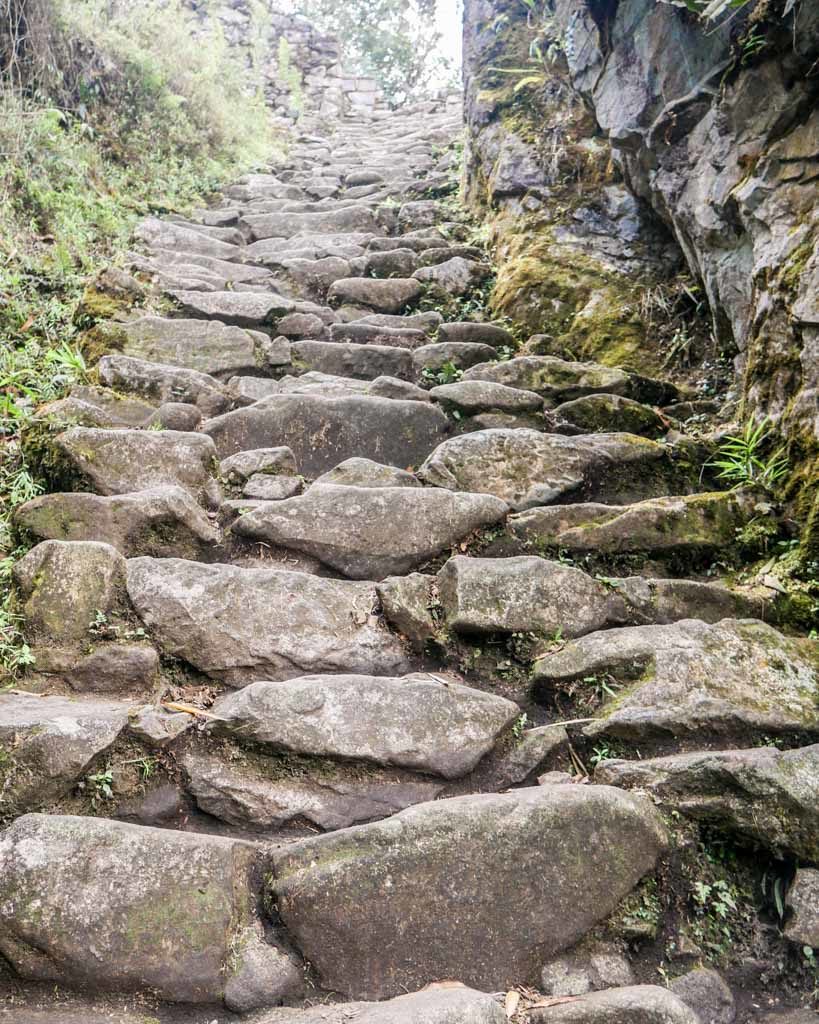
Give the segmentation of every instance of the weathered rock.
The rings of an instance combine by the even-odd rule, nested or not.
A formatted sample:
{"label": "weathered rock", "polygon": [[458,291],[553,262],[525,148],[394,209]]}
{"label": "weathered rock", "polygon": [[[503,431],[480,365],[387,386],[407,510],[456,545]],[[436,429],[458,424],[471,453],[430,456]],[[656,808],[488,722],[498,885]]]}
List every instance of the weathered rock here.
{"label": "weathered rock", "polygon": [[421,295],[422,289],[419,281],[410,278],[375,279],[371,278],[349,278],[335,281],[327,293],[331,305],[339,305],[345,303],[368,308],[380,313],[399,314]]}
{"label": "weathered rock", "polygon": [[136,237],[155,249],[170,249],[186,253],[197,254],[228,261],[237,260],[242,252],[239,247],[208,236],[195,228],[172,223],[168,221],[150,217],[141,222],[135,233]]}
{"label": "weathered rock", "polygon": [[55,644],[67,644],[72,647],[88,639],[88,631],[99,614],[106,616],[119,610],[125,581],[126,563],[121,554],[108,544],[93,542],[66,542],[48,540],[39,544],[15,564],[13,572],[21,612],[24,617],[26,635],[33,640]]}
{"label": "weathered rock", "polygon": [[551,1007],[533,1008],[530,1012],[531,1021],[541,1024],[702,1024],[696,1014],[680,999],[665,988],[649,985],[636,985],[585,994],[582,998],[562,1001]]}
{"label": "weathered rock", "polygon": [[[271,946],[267,957],[257,962],[254,938],[259,930],[249,897],[257,852],[252,845],[228,839],[131,825],[87,817],[27,815],[16,820],[0,838],[0,949],[13,968],[24,978],[94,990],[153,990],[164,999],[192,1003],[211,1003],[222,998],[231,978],[252,968],[242,953],[247,943],[254,949],[255,979],[261,983],[270,961],[278,962],[282,953]],[[260,985],[253,1008],[275,1005],[294,989],[293,976],[277,984]]]}
{"label": "weathered rock", "polygon": [[788,736],[819,735],[819,710],[814,699],[817,682],[816,656],[807,642],[785,637],[766,624],[753,620],[725,620],[713,626],[689,618],[673,625],[646,626],[605,631],[580,638],[535,663],[533,674],[536,693],[543,698],[557,685],[604,674],[612,686],[623,686],[611,708],[603,707],[596,722],[585,728],[587,736],[614,736],[641,741],[675,740],[694,747],[718,736],[722,742],[742,739],[753,733]]}
{"label": "weathered rock", "polygon": [[543,399],[534,392],[523,391],[498,384],[482,381],[460,381],[455,383],[438,386],[430,389],[430,396],[446,408],[470,414],[488,411],[499,411],[511,413],[540,413],[543,408]]}
{"label": "weathered rock", "polygon": [[[655,862],[666,841],[663,825],[649,804],[604,787],[551,786],[513,791],[505,795],[465,796],[418,805],[385,821],[295,843],[274,852],[272,888],[284,923],[327,987],[350,994],[384,998],[404,987],[414,988],[435,979],[456,977],[482,988],[497,989],[533,980],[543,958],[573,944],[612,909]],[[528,897],[509,914],[510,894],[525,889]]]}
{"label": "weathered rock", "polygon": [[241,451],[225,459],[220,464],[220,472],[225,479],[234,484],[240,484],[256,474],[295,475],[298,469],[295,457],[290,447],[278,447]]}
{"label": "weathered rock", "polygon": [[119,337],[123,354],[144,361],[194,370],[209,375],[231,376],[260,369],[264,362],[260,346],[266,336],[213,321],[174,319],[147,316],[124,324],[111,324],[108,329],[114,343]]}
{"label": "weathered rock", "polygon": [[431,611],[433,600],[432,588],[436,581],[435,577],[415,573],[405,576],[390,577],[379,583],[376,588],[382,607],[384,615],[390,625],[409,640],[416,651],[423,651],[427,642],[436,636],[438,629]]}
{"label": "weathered rock", "polygon": [[442,324],[439,329],[438,339],[444,342],[475,343],[489,345],[496,349],[505,346],[514,346],[514,338],[509,332],[491,323],[475,322],[452,322]]}
{"label": "weathered rock", "polygon": [[527,429],[490,429],[462,435],[443,442],[426,460],[417,473],[426,484],[450,489],[495,494],[517,510],[582,497],[592,501],[634,501],[667,491],[688,477],[692,488],[696,475],[693,470],[677,465],[667,447],[629,434],[603,434],[574,437],[541,433]]}
{"label": "weathered rock", "polygon": [[293,311],[295,307],[294,301],[271,292],[225,291],[204,292],[194,291],[172,291],[172,295],[186,315],[202,320],[215,320],[223,324],[244,328],[261,328],[274,326],[280,318]]}
{"label": "weathered rock", "polygon": [[637,553],[651,554],[698,553],[703,555],[730,547],[736,540],[736,532],[751,514],[751,503],[737,492],[715,492],[683,496],[651,498],[628,506],[606,505],[593,502],[529,509],[509,517],[505,537],[497,543],[502,550],[537,549],[563,549],[573,552],[594,552],[602,555]]}
{"label": "weathered rock", "polygon": [[184,660],[206,674],[235,687],[260,679],[288,679],[310,672],[372,672],[382,675],[399,674],[407,669],[406,657],[398,639],[382,628],[373,613],[377,598],[373,585],[323,579],[301,573],[267,569],[244,569],[223,565],[206,565],[174,559],[139,558],[128,562],[128,591],[136,610],[164,653]]}
{"label": "weathered rock", "polygon": [[374,397],[378,397],[426,402],[430,401],[428,392],[413,383],[388,376],[381,376],[369,383],[366,393]]}
{"label": "weathered rock", "polygon": [[460,369],[471,367],[495,356],[495,351],[488,346],[480,344],[451,342],[435,342],[421,347],[413,351],[412,356],[414,365],[418,373],[425,369],[437,370],[448,364]]}
{"label": "weathered rock", "polygon": [[88,655],[80,655],[72,651],[38,649],[36,666],[39,673],[58,675],[64,679],[72,689],[79,693],[109,694],[132,693],[143,693],[151,691],[158,680],[160,665],[159,657],[155,649],[144,641],[137,643],[118,641],[98,644]]}
{"label": "weathered rock", "polygon": [[401,233],[420,229],[430,228],[443,219],[443,210],[439,203],[433,200],[420,200],[412,202],[404,203],[401,207],[398,214],[398,223]]}
{"label": "weathered rock", "polygon": [[19,507],[14,514],[17,527],[39,540],[82,541],[98,541],[112,546],[126,557],[145,554],[160,557],[196,557],[220,540],[220,533],[188,491],[179,486],[168,485],[128,494],[105,496],[74,492],[43,495]]}
{"label": "weathered rock", "polygon": [[293,450],[302,473],[309,477],[321,475],[349,457],[364,457],[385,464],[403,467],[418,465],[449,432],[449,423],[441,411],[427,404],[363,396],[334,398],[293,394],[278,396],[207,422],[203,428],[214,440],[222,458],[240,451],[276,445],[287,445]]}
{"label": "weathered rock", "polygon": [[346,1024],[352,1018],[359,1024],[504,1024],[506,1017],[501,1007],[493,996],[458,985],[452,987],[429,990],[400,996],[385,1002],[366,1003],[362,1002],[320,1005],[304,1009],[279,1009],[266,1014],[261,1024]]}
{"label": "weathered rock", "polygon": [[634,985],[634,976],[628,960],[618,946],[599,943],[590,943],[550,960],[543,968],[541,974],[541,989],[548,996],[576,996],[615,987]]}
{"label": "weathered rock", "polygon": [[292,998],[302,993],[304,985],[301,967],[288,953],[269,944],[255,930],[247,929],[239,941],[239,962],[232,975],[226,981],[223,998],[226,1008],[237,1013],[246,1013],[281,1003],[285,997]]}
{"label": "weathered rock", "polygon": [[123,730],[127,721],[127,705],[112,702],[84,701],[61,697],[44,697],[17,692],[0,694],[0,816],[5,817],[41,807],[68,793],[81,778],[97,756],[109,749]]}
{"label": "weathered rock", "polygon": [[391,466],[387,466],[362,458],[349,458],[315,480],[315,485],[334,485],[363,488],[382,487],[420,487],[420,481],[410,472]]}
{"label": "weathered rock", "polygon": [[441,289],[451,296],[459,296],[465,294],[478,285],[489,276],[490,272],[486,265],[457,256],[435,266],[423,267],[413,273],[415,280],[425,284],[431,284]]}
{"label": "weathered rock", "polygon": [[730,989],[717,971],[705,968],[698,968],[671,981],[670,991],[695,1012],[701,1024],[732,1024],[736,1016],[736,1005]]}
{"label": "weathered rock", "polygon": [[608,394],[593,394],[559,405],[554,411],[556,416],[566,420],[588,432],[623,431],[655,439],[665,434],[672,425],[668,418],[659,413],[652,407],[618,395]]}
{"label": "weathered rock", "polygon": [[819,871],[813,869],[799,868],[787,896],[787,905],[792,914],[785,927],[785,935],[790,941],[814,948],[819,948]]}
{"label": "weathered rock", "polygon": [[182,764],[189,778],[189,789],[201,811],[237,827],[261,831],[277,829],[295,821],[306,820],[325,830],[334,830],[387,817],[414,804],[435,799],[443,788],[443,782],[371,769],[351,771],[345,764],[335,768],[321,761],[313,772],[307,763],[301,763],[297,771],[288,771],[288,764],[257,757],[243,762],[240,757],[226,760],[218,755],[192,751],[185,754]]}
{"label": "weathered rock", "polygon": [[296,496],[302,492],[304,482],[301,477],[282,475],[275,476],[267,473],[259,473],[250,477],[243,487],[242,494],[244,498],[265,502],[272,501],[282,501]]}
{"label": "weathered rock", "polygon": [[[418,313],[399,316],[387,314],[369,314],[358,319],[355,323],[373,324],[379,326],[419,329],[431,334],[435,332],[444,319],[438,311],[425,311]],[[383,241],[393,241],[388,238]]]}
{"label": "weathered rock", "polygon": [[369,761],[454,778],[466,775],[491,748],[498,737],[520,715],[516,703],[454,683],[444,683],[430,676],[414,675],[398,678],[340,675],[336,676],[308,676],[278,683],[257,682],[217,702],[212,712],[219,717],[218,730],[295,754]]}
{"label": "weathered rock", "polygon": [[358,322],[343,324],[335,324],[331,326],[331,341],[341,343],[367,344],[412,350],[427,344],[429,340],[428,334],[419,329],[380,326]]}
{"label": "weathered rock", "polygon": [[189,729],[194,723],[194,718],[189,714],[181,712],[171,712],[154,705],[145,705],[131,711],[128,724],[129,732],[148,745],[160,749],[166,747]]}
{"label": "weathered rock", "polygon": [[653,404],[666,404],[676,398],[677,390],[667,382],[655,381],[596,363],[569,362],[550,356],[520,356],[507,361],[484,366],[476,366],[465,374],[465,379],[490,381],[521,389],[537,392],[552,406],[593,394],[604,393],[618,395]]}
{"label": "weathered rock", "polygon": [[595,774],[603,783],[648,791],[663,805],[680,811],[688,816],[749,837],[775,851],[786,851],[808,861],[819,859],[819,810],[816,806],[815,794],[819,779],[819,744],[784,752],[772,747],[724,751],[707,751],[636,761],[612,760],[601,763]]}
{"label": "weathered rock", "polygon": [[88,480],[96,493],[107,496],[116,495],[168,486],[178,486],[189,492],[197,501],[218,505],[220,498],[219,487],[212,474],[216,464],[216,449],[211,438],[201,434],[166,431],[110,430],[76,427],[56,436],[54,444],[76,473]]}
{"label": "weathered rock", "polygon": [[[280,389],[280,382],[269,378],[242,376],[233,377],[227,382],[226,389],[232,400],[232,407],[239,407],[250,404],[279,393]],[[219,412],[228,411],[223,409]]]}
{"label": "weathered rock", "polygon": [[299,341],[290,346],[295,368],[343,377],[356,378],[370,381],[382,376],[389,376],[410,381],[414,376],[412,353],[404,348],[369,344],[311,341]]}
{"label": "weathered rock", "polygon": [[240,226],[247,228],[252,239],[256,241],[271,238],[291,238],[299,234],[335,233],[348,232],[370,234],[381,234],[381,228],[376,214],[366,206],[354,205],[344,208],[327,208],[323,212],[279,213],[244,216],[240,222]]}
{"label": "weathered rock", "polygon": [[480,527],[491,525],[504,517],[507,511],[506,503],[488,496],[459,493],[432,488],[384,487],[354,487],[314,484],[303,496],[260,509],[241,518],[233,528],[239,535],[313,555],[349,577],[357,579],[382,579],[387,575],[404,573],[423,563]]}
{"label": "weathered rock", "polygon": [[192,432],[197,430],[201,424],[203,419],[202,413],[195,405],[177,402],[166,402],[156,409],[144,425],[148,429],[159,429],[180,432]]}

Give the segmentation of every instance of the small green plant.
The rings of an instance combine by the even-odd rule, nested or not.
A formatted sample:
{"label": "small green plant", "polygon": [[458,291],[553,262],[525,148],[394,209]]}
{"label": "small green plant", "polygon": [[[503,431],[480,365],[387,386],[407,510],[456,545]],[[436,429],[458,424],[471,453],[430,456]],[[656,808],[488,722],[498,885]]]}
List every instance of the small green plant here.
{"label": "small green plant", "polygon": [[788,475],[789,465],[784,446],[780,446],[767,456],[763,454],[773,434],[768,416],[755,425],[751,420],[745,427],[741,435],[730,436],[720,448],[716,457],[705,465],[719,470],[717,477],[734,487],[755,486],[770,491]]}
{"label": "small green plant", "polygon": [[596,767],[604,761],[612,759],[613,755],[611,748],[603,743],[594,747],[589,759],[592,766]]}
{"label": "small green plant", "polygon": [[431,387],[454,383],[460,380],[463,374],[462,370],[454,365],[451,361],[447,361],[440,368],[428,367],[424,367],[420,375],[423,383]]}
{"label": "small green plant", "polygon": [[95,811],[101,802],[114,799],[113,786],[113,770],[108,768],[86,776],[85,782],[80,784],[80,787],[85,789],[92,806]]}
{"label": "small green plant", "polygon": [[524,711],[515,722],[512,728],[512,733],[515,739],[519,740],[528,724],[528,716]]}

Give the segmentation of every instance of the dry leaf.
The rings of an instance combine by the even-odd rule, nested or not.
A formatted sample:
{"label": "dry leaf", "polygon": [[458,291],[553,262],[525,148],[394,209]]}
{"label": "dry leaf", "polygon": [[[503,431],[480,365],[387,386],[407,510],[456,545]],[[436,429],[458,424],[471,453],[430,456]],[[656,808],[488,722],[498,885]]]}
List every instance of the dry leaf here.
{"label": "dry leaf", "polygon": [[26,319],[26,321],[20,326],[19,331],[21,333],[25,333],[34,325],[36,318],[33,314]]}
{"label": "dry leaf", "polygon": [[505,1004],[505,1011],[507,1019],[513,1018],[519,1007],[521,998],[520,993],[514,990],[511,990],[506,993]]}

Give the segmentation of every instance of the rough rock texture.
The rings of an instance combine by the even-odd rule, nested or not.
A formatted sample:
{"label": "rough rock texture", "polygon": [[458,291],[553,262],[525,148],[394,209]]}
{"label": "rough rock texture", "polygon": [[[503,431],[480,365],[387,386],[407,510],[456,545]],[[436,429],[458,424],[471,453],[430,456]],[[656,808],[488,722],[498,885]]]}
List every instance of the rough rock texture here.
{"label": "rough rock texture", "polygon": [[[282,918],[304,955],[314,964],[324,985],[351,995],[383,997],[442,978],[457,978],[489,990],[534,978],[543,957],[571,945],[607,914],[654,863],[665,842],[663,826],[649,805],[608,787],[553,787],[518,790],[505,795],[466,796],[416,806],[386,821],[300,842],[275,852],[273,888]],[[524,885],[528,895],[510,915],[509,902]]]}
{"label": "rough rock texture", "polygon": [[388,466],[361,458],[351,458],[342,462],[331,470],[316,479],[315,484],[330,484],[342,486],[363,488],[382,487],[420,487],[420,481],[411,473],[396,467]]}
{"label": "rough rock texture", "polygon": [[[228,978],[252,966],[244,962],[242,949],[257,927],[250,897],[252,872],[258,854],[251,845],[228,839],[147,828],[85,817],[26,815],[16,820],[0,838],[0,950],[21,976],[51,983],[78,985],[94,990],[152,989],[167,999],[182,1002],[214,1002],[222,998]],[[252,1007],[277,1004],[294,986],[293,976],[268,988]],[[266,963],[256,963],[256,980],[272,958],[278,961],[280,952],[270,946]]]}
{"label": "rough rock texture", "polygon": [[302,472],[311,478],[328,471],[345,459],[356,456],[403,468],[420,464],[433,448],[449,434],[450,426],[443,413],[430,405],[366,396],[327,398],[310,395],[280,395],[207,422],[202,429],[213,438],[222,459],[243,450],[285,445],[292,449]]}
{"label": "rough rock texture", "polygon": [[773,747],[685,754],[641,761],[612,760],[603,762],[595,772],[595,778],[606,784],[649,791],[663,805],[680,811],[688,816],[749,837],[775,851],[786,851],[808,861],[819,860],[819,810],[816,805],[815,795],[819,780],[819,746],[814,745],[793,750],[781,751]]}
{"label": "rough rock texture", "polygon": [[785,928],[785,934],[791,941],[815,948],[819,948],[819,870],[803,868],[797,871],[792,885],[788,893],[787,904],[791,912],[791,916]]}
{"label": "rough rock texture", "polygon": [[68,792],[96,757],[110,748],[126,725],[128,705],[111,702],[74,700],[60,697],[44,697],[16,693],[0,695],[0,816],[35,809]]}
{"label": "rough rock texture", "polygon": [[98,363],[99,379],[107,386],[122,392],[136,394],[161,404],[170,401],[183,401],[193,404],[207,416],[215,416],[227,410],[230,404],[229,396],[223,391],[219,381],[208,374],[191,369],[178,368],[123,355],[106,355]]}
{"label": "rough rock texture", "polygon": [[[429,455],[417,474],[425,483],[450,489],[495,494],[517,509],[562,502],[581,497],[591,501],[631,502],[674,490],[674,483],[683,484],[687,472],[677,465],[665,447],[629,434],[598,434],[579,437],[567,437],[524,429],[488,429],[446,440]],[[689,488],[696,476],[689,470]]]}
{"label": "rough rock texture", "polygon": [[508,508],[504,502],[487,495],[455,493],[433,488],[383,487],[351,487],[335,485],[313,485],[305,495],[259,509],[239,519],[233,528],[239,535],[313,555],[350,578],[379,580],[389,575],[407,572],[458,542],[478,528],[493,524],[505,516]]}
{"label": "rough rock texture", "polygon": [[554,958],[544,965],[541,974],[541,987],[543,992],[552,996],[576,996],[613,987],[634,985],[634,977],[628,960],[621,950],[616,946],[593,942],[588,944],[584,943],[576,949]]}
{"label": "rough rock texture", "polygon": [[235,687],[261,679],[287,679],[309,672],[376,672],[387,676],[406,669],[406,659],[399,640],[382,627],[373,612],[377,599],[373,585],[322,579],[303,574],[273,569],[243,569],[225,565],[204,565],[177,559],[138,558],[128,562],[128,590],[132,604],[164,654],[181,658],[208,675]]}
{"label": "rough rock texture", "polygon": [[492,995],[470,989],[464,986],[455,985],[451,987],[408,994],[384,1002],[372,1003],[355,1002],[313,1007],[306,1009],[279,1009],[265,1015],[259,1024],[346,1024],[352,1018],[360,1024],[504,1024],[506,1017],[501,1006]]}
{"label": "rough rock texture", "polygon": [[732,992],[719,973],[711,969],[700,968],[689,972],[675,979],[669,987],[671,992],[679,998],[695,1012],[702,1024],[732,1024],[736,1016],[736,1006]]}
{"label": "rough rock texture", "polygon": [[416,770],[449,778],[464,776],[489,751],[497,738],[520,715],[516,703],[431,676],[415,675],[398,678],[341,675],[337,676],[309,676],[276,683],[258,682],[220,700],[213,709],[220,731],[293,753],[336,758],[357,759]]}
{"label": "rough rock texture", "polygon": [[620,687],[615,701],[600,711],[599,720],[584,729],[588,736],[616,736],[640,741],[676,737],[693,747],[718,735],[722,741],[740,740],[753,729],[768,735],[814,735],[819,733],[819,712],[815,698],[818,674],[816,655],[809,642],[787,638],[759,620],[724,620],[712,626],[690,618],[672,625],[644,626],[590,634],[537,661],[533,673],[536,690],[544,697],[561,683],[604,674]]}
{"label": "rough rock texture", "polygon": [[563,1001],[549,1008],[536,1008],[531,1011],[531,1020],[537,1024],[702,1024],[701,1018],[678,997],[663,987],[648,985],[636,985],[586,994],[580,998]]}

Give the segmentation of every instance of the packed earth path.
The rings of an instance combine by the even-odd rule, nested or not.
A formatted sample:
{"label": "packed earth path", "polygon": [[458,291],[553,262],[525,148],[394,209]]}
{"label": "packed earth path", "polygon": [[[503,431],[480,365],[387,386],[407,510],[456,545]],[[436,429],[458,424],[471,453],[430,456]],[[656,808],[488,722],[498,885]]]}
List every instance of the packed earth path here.
{"label": "packed earth path", "polygon": [[[460,106],[439,102],[334,124],[304,122],[283,166],[248,176],[191,218],[147,219],[131,270],[161,293],[164,312],[137,306],[96,329],[96,380],[41,411],[25,442],[52,489],[18,509],[14,526],[31,547],[14,568],[16,596],[36,665],[0,698],[0,811],[0,1021],[29,1024],[249,1021],[271,1024],[499,1024],[506,1021],[678,1024],[733,1020],[734,996],[677,918],[664,918],[654,891],[681,848],[675,828],[709,821],[793,864],[819,860],[815,782],[819,774],[816,648],[776,628],[775,592],[737,587],[705,574],[754,511],[754,495],[712,489],[707,448],[683,427],[693,408],[683,387],[621,369],[533,354],[480,304],[493,270],[456,200]],[[818,872],[802,869],[791,892],[793,941],[813,946]],[[640,949],[677,948],[680,978],[667,987]],[[125,296],[136,279],[111,270],[109,278]]]}

